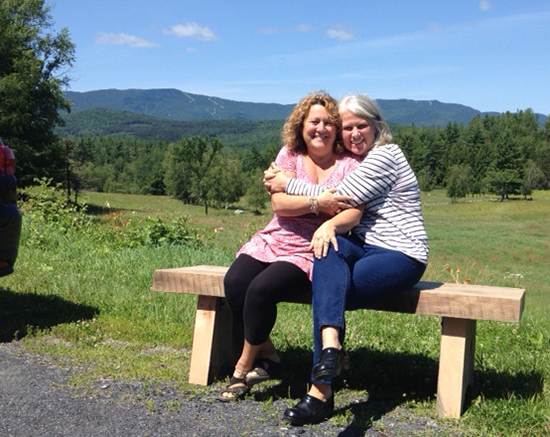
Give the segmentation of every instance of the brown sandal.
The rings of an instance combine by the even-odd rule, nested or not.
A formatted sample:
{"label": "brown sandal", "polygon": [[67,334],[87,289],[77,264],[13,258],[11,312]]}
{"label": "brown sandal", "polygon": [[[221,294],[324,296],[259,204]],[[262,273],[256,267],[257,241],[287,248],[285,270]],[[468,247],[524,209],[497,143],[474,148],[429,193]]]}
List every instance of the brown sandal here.
{"label": "brown sandal", "polygon": [[[246,395],[250,391],[251,387],[247,382],[247,377],[240,378],[232,376],[228,384],[224,390],[218,395],[217,400],[223,402],[230,402],[239,400],[243,399]],[[232,387],[238,384],[245,384],[243,386]],[[229,394],[232,396],[224,396],[224,394]]]}
{"label": "brown sandal", "polygon": [[[248,372],[246,378],[246,384],[250,386],[257,384],[270,379],[273,375],[279,371],[281,367],[281,363],[272,360],[267,358],[259,357],[254,364],[253,369]],[[254,376],[247,376],[253,372],[257,375]]]}

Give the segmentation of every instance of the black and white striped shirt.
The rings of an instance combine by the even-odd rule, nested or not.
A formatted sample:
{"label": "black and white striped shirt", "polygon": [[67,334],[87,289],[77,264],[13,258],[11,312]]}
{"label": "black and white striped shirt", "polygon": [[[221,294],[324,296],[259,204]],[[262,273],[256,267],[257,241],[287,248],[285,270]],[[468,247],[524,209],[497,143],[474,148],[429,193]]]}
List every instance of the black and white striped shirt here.
{"label": "black and white striped shirt", "polygon": [[[351,231],[365,243],[399,251],[427,265],[429,249],[427,236],[421,211],[420,191],[416,177],[399,146],[395,144],[374,146],[356,170],[346,176],[338,186],[338,194],[352,196],[355,200],[351,203],[355,206],[366,204],[365,209],[359,224]],[[324,189],[316,185],[292,178],[287,185],[286,190],[287,194],[315,196],[320,194]]]}

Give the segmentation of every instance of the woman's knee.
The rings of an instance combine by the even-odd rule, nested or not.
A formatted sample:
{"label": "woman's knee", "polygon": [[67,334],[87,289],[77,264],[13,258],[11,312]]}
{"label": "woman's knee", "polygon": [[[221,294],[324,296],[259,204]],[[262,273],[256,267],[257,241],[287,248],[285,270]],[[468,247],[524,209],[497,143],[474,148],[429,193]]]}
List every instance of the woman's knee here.
{"label": "woman's knee", "polygon": [[389,252],[389,256],[373,257],[366,257],[356,264],[352,276],[352,282],[353,286],[348,301],[348,309],[354,309],[361,308],[380,301],[389,299],[398,294],[403,290],[412,287],[420,278],[425,269],[423,264],[403,254],[398,254],[394,255]]}
{"label": "woman's knee", "polygon": [[244,305],[244,301],[250,284],[254,279],[253,272],[247,271],[246,266],[246,259],[242,259],[239,256],[230,267],[226,273],[223,280],[225,296],[231,308]]}
{"label": "woman's knee", "polygon": [[352,266],[362,256],[363,252],[362,248],[358,244],[346,237],[337,236],[338,250],[332,245],[329,248],[327,256],[319,259],[315,258],[314,261],[314,271],[322,266],[332,270],[336,263],[345,263]]}
{"label": "woman's knee", "polygon": [[260,278],[257,278],[251,282],[247,290],[246,303],[247,306],[252,306],[258,308],[264,307],[266,305],[276,305],[280,290],[276,287],[275,287],[268,281],[261,280]]}
{"label": "woman's knee", "polygon": [[226,297],[229,301],[242,295],[246,294],[247,284],[244,284],[237,274],[231,274],[231,270],[229,270],[225,276],[223,281],[224,287],[224,292]]}

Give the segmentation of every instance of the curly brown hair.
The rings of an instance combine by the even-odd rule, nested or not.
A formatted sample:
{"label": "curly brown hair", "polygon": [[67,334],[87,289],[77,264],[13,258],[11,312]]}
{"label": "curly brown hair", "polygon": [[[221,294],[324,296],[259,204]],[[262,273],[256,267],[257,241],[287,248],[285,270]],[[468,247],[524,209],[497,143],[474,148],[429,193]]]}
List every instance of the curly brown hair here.
{"label": "curly brown hair", "polygon": [[344,149],[341,143],[340,136],[341,119],[338,109],[338,102],[325,91],[316,91],[303,98],[294,108],[292,112],[285,122],[282,132],[282,140],[284,145],[290,149],[302,154],[307,154],[307,146],[302,134],[305,119],[306,119],[312,106],[316,105],[320,105],[326,108],[329,118],[337,129],[336,138],[334,146],[334,152],[338,153],[342,153]]}

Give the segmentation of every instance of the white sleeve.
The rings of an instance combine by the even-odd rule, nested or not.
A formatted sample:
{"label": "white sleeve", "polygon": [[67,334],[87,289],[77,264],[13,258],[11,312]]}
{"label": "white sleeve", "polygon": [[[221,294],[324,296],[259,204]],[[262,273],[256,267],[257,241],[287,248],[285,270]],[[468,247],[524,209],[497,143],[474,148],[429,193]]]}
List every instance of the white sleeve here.
{"label": "white sleeve", "polygon": [[[389,191],[397,179],[397,162],[392,152],[385,147],[377,147],[371,151],[355,171],[347,175],[337,187],[337,194],[350,196],[355,199],[351,204],[355,206],[366,203],[371,199]],[[323,189],[316,185],[293,178],[291,178],[287,184],[285,192],[288,194],[313,196],[321,194]]]}

